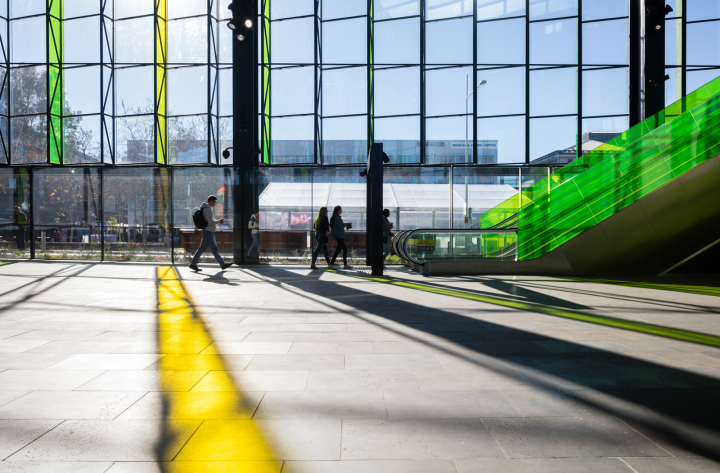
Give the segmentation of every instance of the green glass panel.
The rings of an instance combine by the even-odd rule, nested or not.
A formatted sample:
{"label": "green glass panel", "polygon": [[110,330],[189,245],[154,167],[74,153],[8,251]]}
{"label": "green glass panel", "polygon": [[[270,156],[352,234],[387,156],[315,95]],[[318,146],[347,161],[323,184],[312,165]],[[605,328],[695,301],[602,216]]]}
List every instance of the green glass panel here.
{"label": "green glass panel", "polygon": [[48,105],[50,114],[48,122],[49,142],[49,163],[54,164],[63,164],[63,153],[64,137],[62,116],[64,111],[64,95],[62,65],[63,59],[62,0],[48,0],[47,33],[48,49],[47,47],[48,67]]}
{"label": "green glass panel", "polygon": [[155,111],[156,115],[155,122],[155,137],[156,155],[155,159],[157,164],[167,164],[167,157],[168,153],[167,142],[167,65],[167,24],[166,20],[167,8],[167,0],[155,0]]}
{"label": "green glass panel", "polygon": [[261,42],[263,62],[262,73],[262,118],[262,159],[265,164],[270,164],[272,155],[271,116],[271,73],[270,69],[271,59],[271,5],[270,0],[263,0],[262,31],[262,42]]}

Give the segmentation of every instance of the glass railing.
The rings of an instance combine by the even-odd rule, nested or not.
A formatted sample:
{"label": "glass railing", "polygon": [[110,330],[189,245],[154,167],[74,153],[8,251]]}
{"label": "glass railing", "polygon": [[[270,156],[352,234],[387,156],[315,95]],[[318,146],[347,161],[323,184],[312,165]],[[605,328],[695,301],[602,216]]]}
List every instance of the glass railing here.
{"label": "glass railing", "polygon": [[518,197],[508,200],[488,212],[483,221],[483,228],[491,228],[498,224],[514,207],[518,208],[518,260],[525,260],[540,257],[645,196],[720,152],[720,77],[693,92],[651,117],[523,191]]}
{"label": "glass railing", "polygon": [[418,229],[398,233],[393,240],[393,251],[402,258],[417,264],[422,264],[427,261],[515,261],[517,256],[517,236],[515,230],[490,230],[486,231],[474,229]]}

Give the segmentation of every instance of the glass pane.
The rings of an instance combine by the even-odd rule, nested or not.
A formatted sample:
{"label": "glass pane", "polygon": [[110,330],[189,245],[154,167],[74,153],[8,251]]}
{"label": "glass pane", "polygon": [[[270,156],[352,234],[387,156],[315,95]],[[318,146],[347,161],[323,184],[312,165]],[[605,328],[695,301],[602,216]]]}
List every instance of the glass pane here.
{"label": "glass pane", "polygon": [[455,117],[426,119],[426,164],[432,164],[470,163],[473,161],[472,143],[473,139],[473,132],[472,117]]}
{"label": "glass pane", "polygon": [[602,0],[600,1],[591,1],[583,2],[582,7],[582,17],[583,21],[597,20],[607,18],[615,18],[629,15],[629,0]]}
{"label": "glass pane", "polygon": [[601,144],[609,141],[629,129],[629,118],[625,116],[623,117],[609,117],[589,119],[583,119],[582,124],[582,151],[584,155],[594,149]]}
{"label": "glass pane", "polygon": [[[97,0],[73,0],[71,1],[63,2],[63,14],[64,18],[70,18],[98,14],[100,13],[100,2]],[[107,2],[110,4],[113,2]]]}
{"label": "glass pane", "polygon": [[66,102],[64,115],[75,115],[100,113],[100,66],[93,66],[89,67],[65,69],[63,76],[64,80],[63,85],[65,93],[64,97]]}
{"label": "glass pane", "polygon": [[526,14],[525,5],[525,0],[477,0],[478,9],[477,18],[479,20],[485,20],[502,18],[507,17],[522,16]]}
{"label": "glass pane", "polygon": [[12,164],[21,164],[46,163],[48,159],[47,152],[47,122],[45,114],[37,116],[21,117],[11,119],[11,160]]}
{"label": "glass pane", "polygon": [[682,90],[681,86],[682,82],[682,69],[679,67],[675,67],[671,68],[666,68],[666,73],[669,77],[669,79],[665,81],[665,105],[666,107],[672,104],[681,98],[682,98]]}
{"label": "glass pane", "polygon": [[2,89],[0,97],[0,115],[5,115],[5,116],[9,114],[8,93],[8,85],[5,81],[9,79],[8,74],[8,68],[0,68],[0,86]]}
{"label": "glass pane", "polygon": [[473,22],[472,18],[465,18],[426,23],[426,64],[471,64],[473,61]]}
{"label": "glass pane", "polygon": [[327,119],[322,119],[323,135],[322,133],[323,145],[323,164],[336,164],[365,163],[367,159],[367,116],[360,116],[358,117],[350,117]]}
{"label": "glass pane", "polygon": [[10,0],[10,14],[12,18],[16,18],[38,14],[42,14],[46,12],[46,6],[44,2],[46,0]]}
{"label": "glass pane", "polygon": [[583,106],[582,115],[587,116],[619,115],[629,113],[629,68],[624,68],[583,71]]}
{"label": "glass pane", "polygon": [[3,210],[3,221],[4,225],[0,225],[0,257],[13,259],[22,258],[29,258],[30,252],[28,225],[18,225],[24,222],[30,222],[32,218],[30,202],[30,193],[29,170],[25,168],[0,168],[0,206]]}
{"label": "glass pane", "polygon": [[673,20],[665,20],[665,65],[682,65],[682,19],[677,19]]}
{"label": "glass pane", "polygon": [[420,113],[420,67],[410,67],[408,68],[376,69],[374,73],[374,106],[375,116],[409,114]]}
{"label": "glass pane", "polygon": [[[315,79],[314,66],[307,67],[298,67],[272,70],[271,85],[271,105],[272,109],[271,113],[275,116],[314,113],[314,89],[313,85]],[[232,114],[231,103],[229,113]]]}
{"label": "glass pane", "polygon": [[115,9],[116,19],[146,15],[152,15],[154,12],[154,6],[153,4],[154,0],[115,0]]}
{"label": "glass pane", "polygon": [[602,21],[583,24],[583,64],[612,65],[623,65],[629,63],[629,20],[613,20],[611,21]]}
{"label": "glass pane", "polygon": [[[207,14],[208,0],[167,0],[168,16],[169,19],[179,18]],[[226,2],[218,2],[222,4]],[[207,19],[205,19],[206,23]]]}
{"label": "glass pane", "polygon": [[577,15],[577,0],[530,0],[530,20],[537,20],[573,16]]}
{"label": "glass pane", "polygon": [[233,74],[232,69],[221,69],[219,72],[219,96],[218,100],[219,104],[219,116],[231,116],[233,113],[233,85],[232,87]]}
{"label": "glass pane", "polygon": [[[526,129],[525,116],[505,117],[481,119],[477,120],[478,134],[478,160],[480,164],[503,163],[525,163]],[[492,161],[494,155],[495,161]]]}
{"label": "glass pane", "polygon": [[155,41],[154,36],[154,21],[152,17],[134,19],[115,22],[116,40],[116,63],[154,63],[154,58]]}
{"label": "glass pane", "polygon": [[[272,23],[271,32],[271,63],[283,64],[306,63],[314,63],[314,33],[313,18],[302,18],[304,19],[290,20]],[[324,62],[328,62],[327,55]]]}
{"label": "glass pane", "polygon": [[155,162],[154,116],[139,116],[137,117],[120,117],[115,119],[116,135],[116,164],[146,164]]}
{"label": "glass pane", "polygon": [[687,81],[687,89],[688,93],[697,89],[701,87],[719,76],[720,76],[720,69],[711,69],[709,70],[704,70],[694,71],[688,70],[686,75]]}
{"label": "glass pane", "polygon": [[526,40],[526,26],[525,19],[513,19],[511,20],[484,22],[478,23],[477,42],[478,64],[526,64]]}
{"label": "glass pane", "polygon": [[193,18],[168,22],[168,55],[169,63],[208,63],[207,17]]}
{"label": "glass pane", "polygon": [[8,2],[0,2],[0,17],[7,18],[8,18]]}
{"label": "glass pane", "polygon": [[167,75],[168,79],[168,106],[170,115],[180,115],[208,113],[208,90],[207,67],[187,67],[189,68],[169,69]]}
{"label": "glass pane", "polygon": [[720,4],[714,0],[689,0],[687,6],[687,21],[694,21],[712,19],[720,18]]}
{"label": "glass pane", "polygon": [[[219,152],[221,153],[228,148],[233,146],[233,139],[232,118],[220,118],[218,121],[218,137],[220,145],[219,148]],[[228,158],[221,157],[221,161],[220,164],[226,165],[233,164],[233,150],[229,150],[230,154]]]}
{"label": "glass pane", "polygon": [[484,84],[477,89],[478,97],[478,116],[485,116],[519,114],[525,113],[525,106],[526,68],[517,68],[495,69],[479,70],[477,75],[478,81],[485,80]]}
{"label": "glass pane", "polygon": [[7,155],[6,151],[9,143],[8,126],[8,118],[3,116],[0,119],[0,138],[1,142],[0,145],[0,164],[9,164]]}
{"label": "glass pane", "polygon": [[168,119],[169,153],[169,160],[170,164],[181,164],[208,163],[208,122],[206,114],[201,116],[181,117]]}
{"label": "glass pane", "polygon": [[100,16],[66,21],[63,22],[63,42],[64,62],[69,63],[100,63],[100,57],[99,45],[100,39]]}
{"label": "glass pane", "polygon": [[314,116],[298,117],[273,118],[271,122],[272,130],[272,164],[307,163],[314,162]]}
{"label": "glass pane", "polygon": [[374,64],[419,64],[420,60],[420,20],[416,18],[402,20],[382,22],[378,23],[374,26],[374,47],[375,53]]}
{"label": "glass pane", "polygon": [[[559,117],[555,118],[530,119],[530,162],[534,164],[541,163],[546,163],[552,156],[567,154],[566,150],[576,146],[577,136],[577,117]],[[571,153],[575,153],[573,149]]]}
{"label": "glass pane", "polygon": [[[234,38],[233,33],[227,26],[227,22],[219,22],[217,28],[217,36],[219,44],[218,47],[219,49],[218,54],[220,63],[231,64],[233,63],[232,54],[232,46]],[[261,58],[261,55],[257,56]]]}
{"label": "glass pane", "polygon": [[271,3],[271,10],[270,17],[274,20],[286,18],[290,18],[299,16],[314,15],[314,0],[273,0]]}
{"label": "glass pane", "polygon": [[563,20],[534,23],[530,23],[530,59],[532,64],[577,64],[577,20],[573,19]]}
{"label": "glass pane", "polygon": [[322,53],[322,59],[324,64],[366,64],[368,59],[367,42],[367,21],[363,18],[341,21],[335,21],[323,24],[323,29],[322,42],[323,46]]}
{"label": "glass pane", "polygon": [[68,118],[64,119],[65,146],[64,151],[64,160],[65,164],[74,164],[97,163],[101,161],[100,115]]}
{"label": "glass pane", "polygon": [[419,15],[419,0],[374,0],[374,19],[377,20],[393,18],[398,18],[416,15]]}
{"label": "glass pane", "polygon": [[687,57],[688,65],[708,66],[713,65],[720,65],[720,21],[713,21],[713,22],[690,24],[687,25]]}
{"label": "glass pane", "polygon": [[473,0],[426,0],[426,20],[432,20],[471,15],[473,14]]}
{"label": "glass pane", "polygon": [[46,70],[46,66],[37,66],[11,69],[10,79],[11,85],[11,115],[21,115],[47,112],[47,91]]}
{"label": "glass pane", "polygon": [[45,17],[36,17],[27,19],[11,21],[10,25],[11,35],[11,61],[14,63],[44,63],[47,61],[46,46],[46,24]]}
{"label": "glass pane", "polygon": [[561,68],[560,69],[536,70],[530,72],[530,116],[541,116],[577,113],[577,68]]}
{"label": "glass pane", "polygon": [[426,116],[432,116],[469,113],[474,111],[472,96],[468,97],[473,88],[473,72],[472,67],[429,70],[426,73]]}
{"label": "glass pane", "polygon": [[376,143],[383,143],[383,150],[390,158],[390,164],[415,164],[420,162],[420,156],[421,152],[420,147],[420,116],[412,116],[410,117],[400,117],[379,119],[375,119],[374,124],[374,139]]}
{"label": "glass pane", "polygon": [[328,20],[338,18],[344,18],[363,15],[367,15],[367,0],[323,0],[322,5],[323,10],[322,15],[323,20]]}
{"label": "glass pane", "polygon": [[322,116],[345,115],[367,113],[367,67],[357,67],[355,68],[349,68],[325,70],[322,77],[322,92],[323,96],[322,111]]}
{"label": "glass pane", "polygon": [[153,101],[154,91],[154,80],[153,67],[132,67],[134,68],[120,69],[115,70],[117,101],[117,115],[123,115],[153,113],[154,109]]}

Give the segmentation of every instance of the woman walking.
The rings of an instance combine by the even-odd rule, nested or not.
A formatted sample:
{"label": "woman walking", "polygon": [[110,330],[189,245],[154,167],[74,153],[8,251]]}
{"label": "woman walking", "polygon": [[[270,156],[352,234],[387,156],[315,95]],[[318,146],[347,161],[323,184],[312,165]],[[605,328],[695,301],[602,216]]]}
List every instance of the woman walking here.
{"label": "woman walking", "polygon": [[332,216],[330,219],[331,236],[335,238],[336,242],[336,249],[329,265],[334,265],[341,249],[343,252],[343,257],[344,269],[352,269],[352,266],[347,264],[347,248],[345,244],[345,228],[350,228],[351,224],[349,223],[344,223],[341,217],[342,211],[342,207],[338,205],[334,209]]}
{"label": "woman walking", "polygon": [[314,223],[315,235],[317,242],[317,246],[312,255],[312,260],[311,269],[314,270],[318,269],[315,263],[319,255],[321,250],[324,252],[325,259],[330,269],[331,267],[329,253],[327,245],[328,241],[327,233],[330,229],[330,224],[328,220],[327,213],[327,207],[322,206],[319,210],[318,215]]}

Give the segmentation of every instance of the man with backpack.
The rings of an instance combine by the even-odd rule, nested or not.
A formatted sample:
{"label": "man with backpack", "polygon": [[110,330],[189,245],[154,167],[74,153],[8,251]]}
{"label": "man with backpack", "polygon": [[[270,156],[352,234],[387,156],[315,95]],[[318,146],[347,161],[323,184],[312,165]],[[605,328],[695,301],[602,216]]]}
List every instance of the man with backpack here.
{"label": "man with backpack", "polygon": [[218,224],[224,223],[224,219],[215,220],[213,209],[217,202],[217,197],[213,195],[208,197],[207,202],[202,204],[199,210],[193,214],[193,220],[197,228],[201,230],[202,236],[201,245],[194,255],[189,267],[195,271],[202,271],[197,266],[200,257],[209,246],[215,258],[220,265],[222,270],[229,268],[233,263],[225,263],[220,254],[215,238],[215,232]]}

